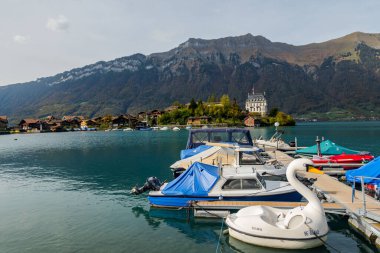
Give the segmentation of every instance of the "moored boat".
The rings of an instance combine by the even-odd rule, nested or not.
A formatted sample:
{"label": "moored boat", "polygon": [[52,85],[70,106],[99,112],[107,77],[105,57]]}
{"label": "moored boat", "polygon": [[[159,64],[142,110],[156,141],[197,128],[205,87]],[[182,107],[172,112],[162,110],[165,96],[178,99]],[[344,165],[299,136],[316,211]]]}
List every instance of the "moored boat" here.
{"label": "moored boat", "polygon": [[153,191],[149,192],[148,199],[151,205],[158,207],[189,207],[193,201],[209,200],[207,201],[216,200],[253,201],[301,201],[301,196],[287,181],[277,181],[265,180],[260,174],[248,167],[238,169],[229,167],[219,167],[202,163],[196,162],[177,178],[170,182],[162,185],[159,191]]}
{"label": "moored boat", "polygon": [[[322,165],[330,163],[345,164],[349,164],[353,166],[349,166],[348,167],[343,165],[343,168],[348,169],[352,169],[357,168],[373,160],[374,156],[369,154],[363,153],[365,154],[346,154],[344,153],[339,155],[325,156],[313,156],[312,160],[315,165]],[[358,166],[354,166],[355,164]]]}
{"label": "moored boat", "polygon": [[264,206],[252,206],[241,209],[235,214],[231,214],[227,216],[226,223],[229,228],[229,235],[237,239],[252,244],[267,247],[286,249],[305,249],[317,247],[323,245],[327,238],[327,234],[329,230],[323,208],[317,196],[297,179],[296,174],[297,171],[305,170],[307,166],[311,161],[307,159],[299,159],[291,162],[288,167],[287,174],[288,180],[295,189],[305,197],[308,203],[305,207],[301,206],[287,211],[281,209]]}

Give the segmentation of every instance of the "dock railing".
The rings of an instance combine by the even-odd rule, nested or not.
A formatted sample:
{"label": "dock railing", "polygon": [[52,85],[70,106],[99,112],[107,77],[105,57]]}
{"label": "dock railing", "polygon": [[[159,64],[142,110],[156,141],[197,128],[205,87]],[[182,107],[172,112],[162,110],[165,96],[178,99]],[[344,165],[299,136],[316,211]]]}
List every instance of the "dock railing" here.
{"label": "dock railing", "polygon": [[[363,203],[363,207],[362,210],[358,210],[360,211],[359,213],[365,217],[368,217],[368,213],[369,214],[367,211],[366,198],[365,188],[364,179],[368,179],[379,180],[380,182],[380,178],[371,177],[363,176],[354,176],[354,181],[352,185],[352,203],[354,203],[355,196],[356,182],[356,178],[359,178],[360,180]],[[378,217],[374,218],[377,220],[380,218]],[[371,217],[369,217],[369,218],[373,218]],[[372,216],[371,214],[370,216]]]}

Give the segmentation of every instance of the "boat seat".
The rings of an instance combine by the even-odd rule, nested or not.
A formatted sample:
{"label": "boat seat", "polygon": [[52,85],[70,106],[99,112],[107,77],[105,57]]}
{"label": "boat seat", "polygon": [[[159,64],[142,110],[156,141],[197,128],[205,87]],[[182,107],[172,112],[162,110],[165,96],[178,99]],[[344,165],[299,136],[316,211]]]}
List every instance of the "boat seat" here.
{"label": "boat seat", "polygon": [[[303,207],[298,207],[289,211],[286,215],[282,222],[282,226],[287,229],[293,229],[305,223],[306,218],[303,212]],[[278,226],[281,226],[281,223],[279,223]]]}

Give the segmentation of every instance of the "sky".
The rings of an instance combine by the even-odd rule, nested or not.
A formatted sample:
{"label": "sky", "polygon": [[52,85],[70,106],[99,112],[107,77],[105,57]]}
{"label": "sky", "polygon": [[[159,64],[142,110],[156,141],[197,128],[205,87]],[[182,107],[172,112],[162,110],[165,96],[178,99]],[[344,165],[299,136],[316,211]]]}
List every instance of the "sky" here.
{"label": "sky", "polygon": [[372,33],[380,33],[380,0],[374,0],[204,0],[42,0],[0,0],[0,85],[31,81],[41,77],[51,76],[64,71],[94,63],[102,60],[106,61],[136,53],[150,54],[169,50],[191,38],[215,39],[223,37],[243,35],[249,33],[266,37],[272,41],[283,42],[295,45],[300,45],[332,39],[357,31]]}

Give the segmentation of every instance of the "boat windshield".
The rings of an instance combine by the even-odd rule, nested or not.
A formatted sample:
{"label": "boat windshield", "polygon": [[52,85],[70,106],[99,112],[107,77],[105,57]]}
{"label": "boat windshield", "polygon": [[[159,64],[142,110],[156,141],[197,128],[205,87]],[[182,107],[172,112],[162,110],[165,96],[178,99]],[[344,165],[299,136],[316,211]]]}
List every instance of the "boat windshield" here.
{"label": "boat windshield", "polygon": [[233,128],[225,128],[227,129],[219,128],[214,129],[202,129],[190,130],[186,149],[196,148],[197,147],[205,144],[205,142],[229,143],[235,143],[239,145],[246,145],[253,146],[252,139],[249,130],[245,129]]}
{"label": "boat windshield", "polygon": [[264,163],[261,159],[256,152],[239,152],[239,165],[263,165]]}
{"label": "boat windshield", "polygon": [[257,178],[265,189],[266,189],[266,183],[262,176],[258,173],[257,174]]}

